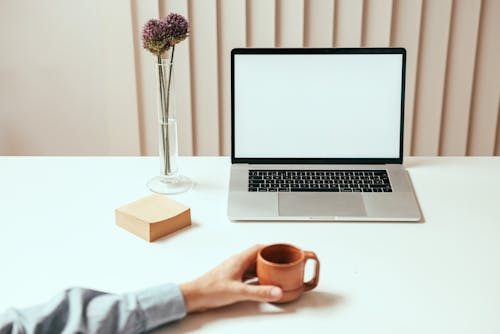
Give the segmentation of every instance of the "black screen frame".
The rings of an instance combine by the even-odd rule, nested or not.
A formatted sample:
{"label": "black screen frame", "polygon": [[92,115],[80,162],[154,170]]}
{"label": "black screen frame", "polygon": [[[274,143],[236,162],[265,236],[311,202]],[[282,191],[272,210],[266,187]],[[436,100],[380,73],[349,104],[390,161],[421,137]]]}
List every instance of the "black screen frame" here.
{"label": "black screen frame", "polygon": [[[234,48],[231,52],[231,163],[237,163],[260,164],[402,164],[403,160],[403,140],[404,118],[405,85],[406,63],[406,49],[402,48]],[[234,59],[236,55],[244,55],[247,54],[278,55],[289,54],[293,55],[310,54],[398,54],[402,55],[402,70],[400,130],[399,151],[399,156],[396,158],[388,157],[390,158],[281,158],[235,157],[235,94],[234,71]]]}

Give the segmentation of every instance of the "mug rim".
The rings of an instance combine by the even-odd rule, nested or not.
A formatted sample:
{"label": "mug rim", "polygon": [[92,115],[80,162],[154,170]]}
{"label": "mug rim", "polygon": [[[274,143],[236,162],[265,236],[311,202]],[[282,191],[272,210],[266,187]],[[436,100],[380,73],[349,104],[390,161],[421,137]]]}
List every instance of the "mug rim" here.
{"label": "mug rim", "polygon": [[[259,250],[258,254],[258,258],[265,263],[269,265],[275,266],[286,267],[295,265],[303,261],[304,257],[305,257],[304,252],[302,249],[291,244],[285,243],[274,243],[276,244],[271,244],[264,247]],[[276,247],[277,246],[283,246],[290,247],[300,252],[300,258],[292,262],[288,263],[278,263],[269,261],[265,259],[262,255],[262,251],[268,248],[272,247]]]}

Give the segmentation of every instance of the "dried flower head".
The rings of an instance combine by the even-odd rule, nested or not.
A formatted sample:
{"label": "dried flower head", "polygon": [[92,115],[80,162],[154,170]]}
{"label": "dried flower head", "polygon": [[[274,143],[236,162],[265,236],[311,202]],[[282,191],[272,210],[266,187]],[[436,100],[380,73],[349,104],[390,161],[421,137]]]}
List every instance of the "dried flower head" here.
{"label": "dried flower head", "polygon": [[161,20],[151,19],[145,24],[143,28],[142,37],[143,47],[158,56],[170,48],[171,44],[169,42],[170,39],[168,35],[168,25],[165,20]]}
{"label": "dried flower head", "polygon": [[167,17],[162,20],[166,23],[167,27],[167,35],[168,41],[170,45],[174,45],[184,40],[188,35],[189,25],[187,20],[182,15],[174,13],[170,13]]}

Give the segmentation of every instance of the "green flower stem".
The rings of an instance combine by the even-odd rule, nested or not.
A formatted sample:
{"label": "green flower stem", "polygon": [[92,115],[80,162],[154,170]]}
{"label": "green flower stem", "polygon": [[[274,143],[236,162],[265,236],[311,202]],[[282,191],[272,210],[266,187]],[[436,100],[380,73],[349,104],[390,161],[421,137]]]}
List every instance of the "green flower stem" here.
{"label": "green flower stem", "polygon": [[[164,162],[164,167],[163,174],[168,176],[171,172],[171,164],[169,152],[170,151],[169,142],[168,120],[169,108],[169,100],[170,90],[169,92],[171,78],[169,76],[168,83],[168,89],[165,93],[164,73],[162,64],[162,59],[159,54],[157,58],[158,64],[158,77],[159,83],[160,105],[160,125],[161,129],[163,156]],[[171,75],[171,68],[170,73]]]}
{"label": "green flower stem", "polygon": [[[173,59],[174,58],[175,44],[172,47],[171,58],[170,56],[169,72],[167,88],[167,107],[168,105],[169,107],[170,90],[172,78]],[[169,116],[168,113],[168,107],[167,108],[167,121]]]}

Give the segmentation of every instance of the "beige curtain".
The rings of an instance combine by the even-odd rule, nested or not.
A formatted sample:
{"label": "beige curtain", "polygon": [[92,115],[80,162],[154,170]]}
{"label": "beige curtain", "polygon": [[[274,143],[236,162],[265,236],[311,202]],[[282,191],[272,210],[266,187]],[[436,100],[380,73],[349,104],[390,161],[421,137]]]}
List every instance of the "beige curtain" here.
{"label": "beige curtain", "polygon": [[[178,114],[180,154],[185,155],[229,155],[230,149],[230,51],[233,47],[404,47],[408,50],[404,154],[409,155],[500,155],[499,101],[500,91],[500,0],[130,0],[91,0],[80,2],[17,0],[2,0],[0,4],[0,42],[4,47],[0,55],[0,154],[157,155],[157,130],[155,84],[153,58],[141,47],[140,30],[148,19],[166,15],[172,11],[185,15],[191,23],[191,37],[176,48],[175,87]],[[28,40],[32,52],[23,52]],[[29,40],[15,36],[29,36]]]}
{"label": "beige curtain", "polygon": [[[147,18],[175,11],[188,16],[193,34],[179,53],[177,60],[176,85],[178,97],[181,153],[185,154],[206,155],[226,155],[230,153],[230,48],[237,47],[374,47],[403,46],[408,52],[405,133],[405,155],[492,155],[500,153],[500,139],[498,122],[500,87],[500,43],[498,37],[500,30],[500,1],[496,0],[246,0],[180,0],[162,1],[158,3],[135,0],[132,8],[134,12],[134,35],[137,46],[140,27]],[[154,83],[147,54],[138,49],[135,62],[138,67],[141,124],[142,154],[154,154],[156,143],[154,125]]]}

